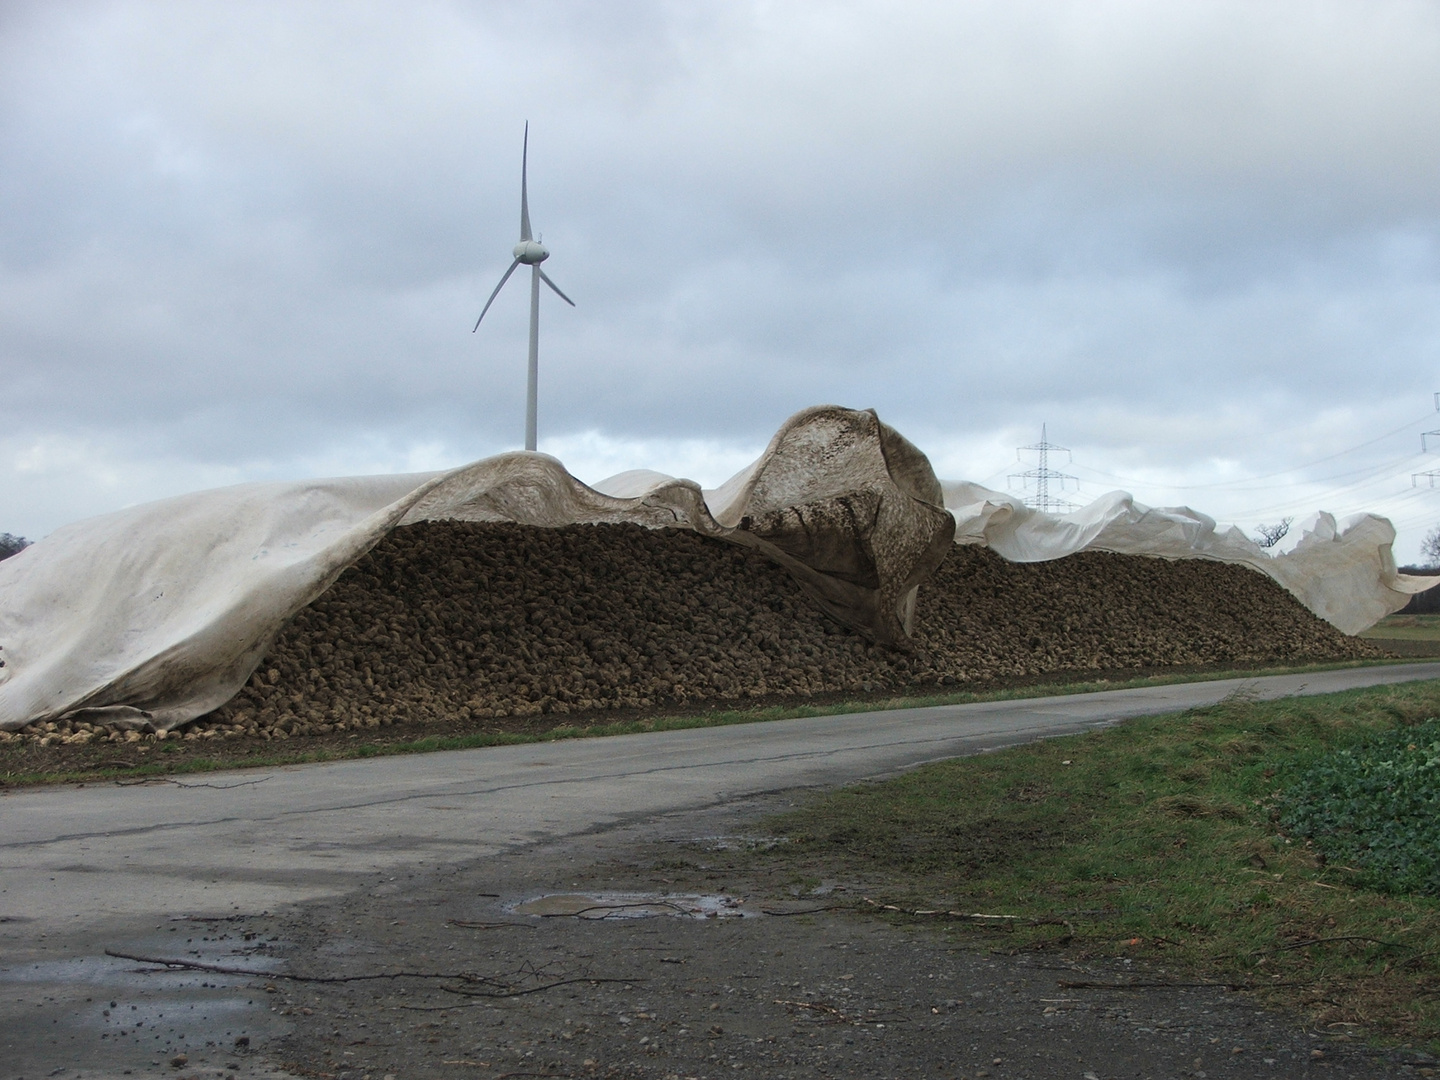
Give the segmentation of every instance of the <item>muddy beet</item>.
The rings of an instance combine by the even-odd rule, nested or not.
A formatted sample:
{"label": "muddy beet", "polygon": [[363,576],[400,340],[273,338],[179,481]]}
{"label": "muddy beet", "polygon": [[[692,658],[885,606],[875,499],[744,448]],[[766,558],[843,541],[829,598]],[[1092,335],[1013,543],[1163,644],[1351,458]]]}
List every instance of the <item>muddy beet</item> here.
{"label": "muddy beet", "polygon": [[971,684],[1053,673],[1375,656],[1373,648],[1317,619],[1278,585],[1250,569],[1200,560],[1175,561],[1092,552],[1041,564],[1009,564],[984,548],[957,548],[921,592],[911,654],[875,647],[815,610],[784,571],[757,554],[691,533],[609,525],[542,529],[507,524],[440,522],[398,529],[340,578],[331,590],[297,616],[245,690],[210,719],[256,733],[265,730],[304,734],[455,717],[478,719],[585,713],[605,710]]}
{"label": "muddy beet", "polygon": [[[580,525],[550,529],[499,523],[431,522],[397,529],[342,575],[331,589],[293,618],[247,685],[225,706],[187,728],[186,739],[313,736],[401,725],[519,726],[588,723],[613,713],[867,696],[1021,682],[1047,676],[1377,657],[1378,650],[1315,617],[1271,579],[1242,566],[1088,552],[1047,563],[1011,564],[984,548],[956,547],[921,592],[909,651],[879,648],[816,610],[785,570],[754,552],[690,532],[623,525]],[[83,723],[35,725],[10,739],[43,748],[154,739]]]}

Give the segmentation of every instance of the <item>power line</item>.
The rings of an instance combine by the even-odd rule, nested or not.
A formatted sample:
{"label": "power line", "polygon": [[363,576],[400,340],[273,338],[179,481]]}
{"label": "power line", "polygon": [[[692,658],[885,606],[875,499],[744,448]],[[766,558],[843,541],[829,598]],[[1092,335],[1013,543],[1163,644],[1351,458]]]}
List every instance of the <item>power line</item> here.
{"label": "power line", "polygon": [[[1418,509],[1417,500],[1424,502],[1431,487],[1440,488],[1440,468],[1410,473],[1411,491],[1382,490],[1403,483],[1405,473],[1425,462],[1425,454],[1440,451],[1440,429],[1421,432],[1421,452],[1306,479],[1277,484],[1257,483],[1321,465],[1375,445],[1413,428],[1434,416],[1427,414],[1382,434],[1327,455],[1271,473],[1202,484],[1175,484],[1129,478],[1084,465],[1074,466],[1086,475],[1152,491],[1268,492],[1295,491],[1335,481],[1346,482],[1311,494],[1300,494],[1273,503],[1226,511],[1223,519],[1232,522],[1278,514],[1307,512],[1318,505],[1355,502],[1355,506],[1329,510],[1339,518],[1361,512],[1385,513],[1385,507],[1393,507],[1391,518],[1404,514],[1404,520],[1395,522],[1397,529],[1405,529],[1429,519],[1432,515],[1406,513]],[[1030,494],[1025,499],[1027,505],[1052,512],[1066,513],[1076,507],[1057,494],[1072,483],[1078,491],[1081,478],[1052,469],[1049,455],[1063,453],[1072,461],[1069,449],[1049,443],[1046,425],[1042,425],[1041,443],[1017,449],[1017,458],[1023,462],[1027,453],[1035,455],[1036,467],[1008,477],[1013,490],[1017,483]],[[1002,474],[997,471],[981,483],[988,484]],[[1436,411],[1440,411],[1440,393],[1435,394]]]}
{"label": "power line", "polygon": [[[1348,495],[1352,497],[1368,488],[1403,479],[1403,472],[1396,471],[1422,461],[1432,439],[1440,443],[1440,430],[1421,433],[1422,455],[1414,455],[1318,477],[1302,482],[1309,486],[1335,480],[1354,478],[1349,482],[1315,494],[1298,496],[1289,500],[1229,511],[1226,516],[1231,521],[1290,511],[1304,510],[1319,502],[1332,502]],[[1251,486],[1256,481],[1289,474],[1341,457],[1393,437],[1421,421],[1412,421],[1384,434],[1330,455],[1276,473],[1259,475],[1242,480],[1196,485],[1147,484],[1143,486],[1173,490],[1202,490],[1244,492],[1276,491],[1296,487],[1295,483]],[[1376,509],[1377,504],[1383,505],[1394,499],[1409,501],[1409,496],[1422,494],[1417,490],[1404,496],[1382,495],[1353,510],[1333,511],[1337,516]],[[1430,486],[1440,487],[1440,469],[1411,474],[1411,485],[1417,489],[1423,479]],[[1440,412],[1440,393],[1435,393],[1435,407]],[[1082,467],[1085,471],[1102,472]]]}
{"label": "power line", "polygon": [[[1433,488],[1437,486],[1437,479],[1440,479],[1440,470],[1432,469],[1412,474],[1411,479],[1412,487],[1421,487],[1420,481],[1423,479],[1427,481],[1427,486]],[[1432,438],[1440,442],[1440,430],[1432,430],[1421,433],[1422,453],[1430,453],[1430,442]],[[1435,393],[1435,410],[1440,413],[1440,393]]]}
{"label": "power line", "polygon": [[1067,482],[1074,482],[1078,492],[1079,481],[1078,477],[1049,468],[1049,457],[1052,452],[1065,453],[1068,464],[1071,453],[1069,449],[1048,442],[1046,427],[1042,422],[1042,438],[1039,443],[1017,448],[1017,460],[1024,462],[1023,453],[1034,453],[1037,458],[1037,466],[1024,472],[1010,475],[1008,479],[1012,486],[1017,479],[1025,491],[1034,486],[1034,496],[1025,499],[1026,505],[1044,512],[1064,514],[1076,509],[1075,504],[1050,493],[1050,484],[1057,483],[1061,492],[1065,490]]}
{"label": "power line", "polygon": [[[1302,482],[1313,484],[1365,475],[1374,476],[1396,469],[1408,468],[1410,464],[1423,459],[1422,454],[1411,454],[1403,457],[1391,459],[1376,465],[1374,464],[1308,479]],[[1238,492],[1258,492],[1283,490],[1293,487],[1295,482],[1280,484],[1264,484],[1250,487],[1246,481],[1237,481],[1233,485],[1219,483],[1211,485],[1214,489]],[[1176,485],[1159,482],[1144,482],[1136,480],[1134,485],[1167,489],[1184,489],[1185,485]],[[1092,472],[1110,479],[1120,479],[1087,466],[1077,465],[1083,472]],[[1191,488],[1202,486],[1193,484]]]}
{"label": "power line", "polygon": [[[1382,470],[1375,470],[1371,475],[1357,481],[1323,490],[1313,494],[1300,494],[1291,499],[1266,504],[1262,504],[1231,512],[1237,516],[1246,517],[1312,505],[1317,501],[1334,500],[1390,481],[1403,482],[1405,471],[1395,473],[1390,466]],[[1392,493],[1389,498],[1401,497]]]}
{"label": "power line", "polygon": [[[1393,437],[1429,419],[1434,414],[1426,414],[1379,436],[1326,456],[1270,473],[1227,481],[1198,484],[1177,484],[1146,481],[1122,476],[1087,467],[1088,471],[1123,484],[1150,487],[1162,487],[1172,490],[1207,490],[1228,488],[1289,475],[1299,470],[1310,468],[1347,455]],[[1440,440],[1440,431],[1425,433]]]}

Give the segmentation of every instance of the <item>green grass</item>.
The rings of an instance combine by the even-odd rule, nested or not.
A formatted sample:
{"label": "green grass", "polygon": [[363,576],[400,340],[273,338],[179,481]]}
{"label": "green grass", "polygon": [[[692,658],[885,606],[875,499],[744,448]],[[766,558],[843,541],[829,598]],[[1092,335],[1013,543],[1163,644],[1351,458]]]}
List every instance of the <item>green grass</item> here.
{"label": "green grass", "polygon": [[[1000,920],[933,915],[958,937],[1005,948],[1064,950],[1069,956],[1131,956],[1165,972],[1160,979],[1190,978],[1252,988],[1268,1000],[1305,1009],[1330,1030],[1440,1040],[1440,899],[1426,894],[1375,891],[1372,871],[1333,858],[1284,822],[1317,766],[1354,746],[1423,746],[1440,711],[1440,681],[1262,703],[1235,698],[1213,707],[925,767],[885,783],[863,784],[819,796],[765,826],[794,841],[755,857],[793,863],[796,873],[847,874],[869,884],[871,900],[905,909],[1011,917]],[[1434,798],[1437,770],[1428,770],[1421,786]],[[1426,821],[1408,851],[1429,844]]]}
{"label": "green grass", "polygon": [[1379,642],[1394,641],[1415,641],[1440,642],[1440,615],[1390,615],[1361,634],[1363,638]]}
{"label": "green grass", "polygon": [[[406,738],[398,728],[382,729],[386,736],[322,737],[260,742],[256,740],[212,741],[195,748],[186,743],[132,744],[94,748],[87,763],[83,756],[58,747],[41,762],[30,762],[17,744],[0,744],[0,784],[11,787],[111,781],[134,781],[232,769],[265,768],[414,753],[424,753],[706,727],[768,722],[783,719],[1033,698],[1268,675],[1304,673],[1405,662],[1381,660],[1345,662],[1146,675],[1125,679],[1054,681],[983,691],[961,691],[813,704],[788,704],[746,709],[718,709],[686,714],[656,715],[596,724],[562,724],[519,731],[474,730],[426,735],[418,728],[414,738]],[[131,755],[139,759],[126,768],[104,767],[92,761]]]}

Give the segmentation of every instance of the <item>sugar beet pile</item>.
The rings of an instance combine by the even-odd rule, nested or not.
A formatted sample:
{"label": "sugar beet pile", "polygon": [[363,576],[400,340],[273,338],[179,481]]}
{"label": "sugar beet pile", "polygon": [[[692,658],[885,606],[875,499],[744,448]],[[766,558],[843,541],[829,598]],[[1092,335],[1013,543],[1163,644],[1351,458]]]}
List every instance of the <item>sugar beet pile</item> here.
{"label": "sugar beet pile", "polygon": [[741,703],[817,695],[976,684],[1055,673],[1375,656],[1375,649],[1317,619],[1274,582],[1246,568],[1199,560],[1175,561],[1091,552],[1040,564],[1011,564],[981,548],[957,547],[921,591],[911,654],[880,649],[816,611],[784,570],[753,552],[685,531],[610,525],[542,529],[508,524],[436,522],[399,528],[341,576],[331,589],[292,621],[243,691],[200,725],[241,734],[305,734],[456,718],[520,717],[671,705]]}

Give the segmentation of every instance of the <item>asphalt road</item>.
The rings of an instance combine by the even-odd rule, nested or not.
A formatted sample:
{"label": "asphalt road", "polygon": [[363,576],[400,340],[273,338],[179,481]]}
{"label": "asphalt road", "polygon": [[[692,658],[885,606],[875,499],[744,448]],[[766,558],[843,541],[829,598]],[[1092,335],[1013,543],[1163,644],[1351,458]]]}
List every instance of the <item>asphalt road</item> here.
{"label": "asphalt road", "polygon": [[1267,698],[1440,677],[1440,662],[1131,689],[1080,695],[807,718],[756,724],[215,774],[124,787],[112,785],[21,790],[0,797],[0,920],[23,917],[26,936],[76,933],[113,918],[273,909],[290,902],[341,894],[380,871],[472,859],[543,839],[570,836],[641,818],[785,788],[836,784],[1037,738],[1071,733],[1129,717],[1167,713],[1215,702],[1240,690]]}
{"label": "asphalt road", "polygon": [[[340,1038],[328,1012],[321,1022],[249,979],[190,972],[149,973],[104,954],[108,947],[140,955],[182,955],[266,970],[302,944],[283,939],[298,922],[279,914],[308,899],[308,912],[354,910],[383,921],[357,941],[326,931],[330,949],[374,951],[407,925],[380,912],[381,899],[399,911],[429,909],[436,878],[494,863],[484,857],[506,852],[511,868],[556,842],[598,849],[665,815],[726,813],[745,797],[882,775],[935,760],[1090,728],[1134,716],[1176,712],[1244,692],[1262,698],[1440,677],[1440,662],[944,707],[809,718],[760,724],[225,773],[135,784],[28,789],[0,794],[0,1080],[63,1076],[80,1080],[156,1076],[276,1080],[287,1075],[274,1053],[296,1054],[297,1041]],[[1116,1036],[1107,1028],[1090,1041],[1103,1048]]]}

